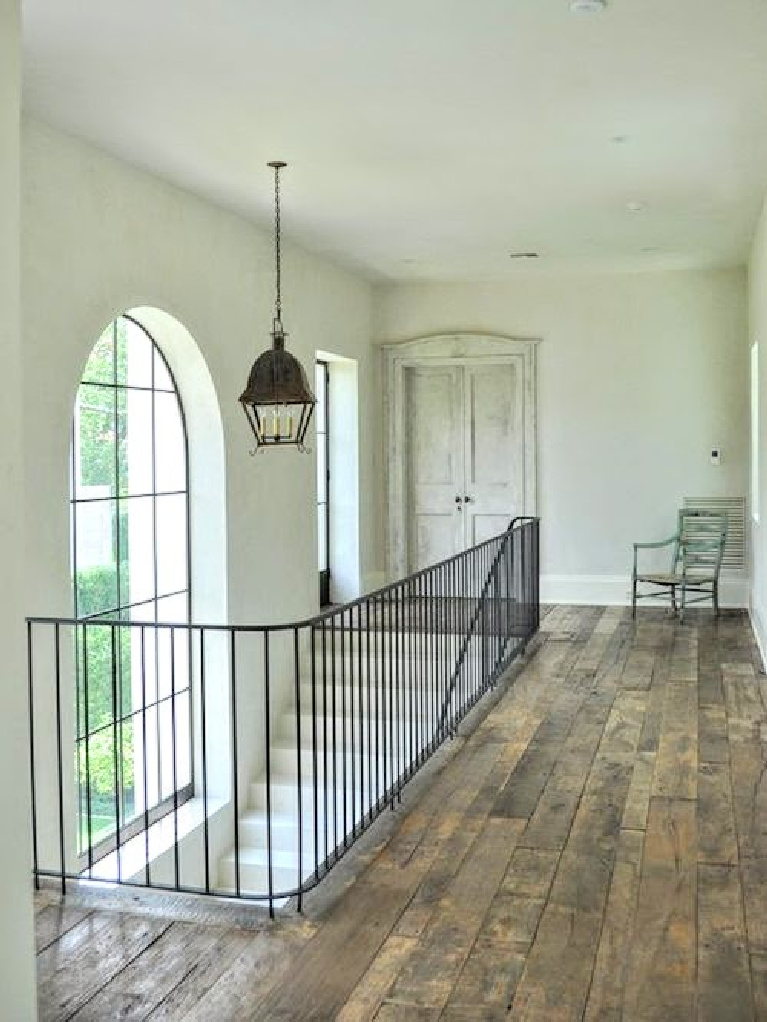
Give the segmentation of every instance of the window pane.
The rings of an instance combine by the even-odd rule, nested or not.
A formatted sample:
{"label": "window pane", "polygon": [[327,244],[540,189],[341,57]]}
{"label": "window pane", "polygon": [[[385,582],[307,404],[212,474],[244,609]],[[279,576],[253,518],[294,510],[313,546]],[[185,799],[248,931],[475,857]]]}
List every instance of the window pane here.
{"label": "window pane", "polygon": [[89,385],[80,385],[75,414],[75,444],[74,459],[75,497],[82,499],[114,495],[115,457],[115,392],[113,388]]}
{"label": "window pane", "polygon": [[122,317],[117,320],[116,366],[117,380],[119,384],[135,387],[152,387],[153,344],[144,330],[132,321]]}
{"label": "window pane", "polygon": [[113,528],[115,501],[79,502],[74,510],[75,520],[75,549],[76,561],[75,590],[77,613],[82,616],[92,615],[118,606],[117,573]]}
{"label": "window pane", "polygon": [[157,576],[158,594],[162,595],[187,588],[187,565],[186,500],[184,495],[171,495],[156,498],[157,537]]}
{"label": "window pane", "polygon": [[[163,597],[157,600],[158,616],[158,621],[168,623],[183,623],[188,621],[188,595],[184,592],[173,596]],[[188,671],[188,649],[189,633],[185,630],[174,630],[175,683],[177,690],[189,684]]]}
{"label": "window pane", "polygon": [[120,445],[119,450],[120,476],[120,494],[147,494],[153,492],[152,477],[152,396],[151,391],[128,390],[121,393],[125,403],[125,411],[119,422]]}
{"label": "window pane", "polygon": [[[80,844],[81,848],[88,848],[88,818],[90,814],[90,826],[91,840],[94,845],[115,830],[114,752],[114,736],[112,728],[94,734],[87,742],[87,761],[86,757],[86,741],[80,743],[79,771],[81,808]],[[86,766],[90,769],[86,775]]]}
{"label": "window pane", "polygon": [[176,395],[157,392],[155,396],[156,479],[156,492],[186,489],[185,443],[181,413]]}
{"label": "window pane", "polygon": [[175,388],[164,359],[160,353],[156,348],[154,354],[154,385],[156,389],[166,390],[175,392]]}
{"label": "window pane", "polygon": [[83,382],[88,381],[112,384],[114,380],[114,363],[113,326],[111,323],[98,340],[91,353],[85,367],[82,377]]}
{"label": "window pane", "polygon": [[125,498],[122,504],[126,511],[127,523],[127,556],[121,571],[122,600],[126,603],[134,603],[153,598],[155,591],[154,566],[153,499],[149,497]]}

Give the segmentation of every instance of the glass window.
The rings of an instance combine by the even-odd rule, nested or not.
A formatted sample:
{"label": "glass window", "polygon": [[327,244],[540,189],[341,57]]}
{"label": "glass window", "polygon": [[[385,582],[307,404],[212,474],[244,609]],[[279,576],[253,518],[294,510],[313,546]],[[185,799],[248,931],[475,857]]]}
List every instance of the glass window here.
{"label": "glass window", "polygon": [[169,730],[174,700],[177,721],[190,720],[190,682],[182,632],[175,633],[172,656],[169,633],[157,640],[155,625],[163,620],[182,624],[190,620],[188,459],[183,410],[170,370],[153,338],[135,319],[121,315],[99,338],[88,359],[76,400],[71,451],[71,509],[74,616],[122,622],[114,627],[77,628],[77,709],[76,763],[79,788],[78,853],[115,835],[118,814],[121,832],[151,809],[155,815],[163,802],[191,782],[191,743],[187,737],[174,744]]}

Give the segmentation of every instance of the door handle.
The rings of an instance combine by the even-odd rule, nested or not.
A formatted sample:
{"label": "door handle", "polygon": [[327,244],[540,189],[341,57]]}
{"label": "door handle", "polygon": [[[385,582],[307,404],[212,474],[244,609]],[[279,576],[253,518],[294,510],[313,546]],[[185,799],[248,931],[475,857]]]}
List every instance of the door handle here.
{"label": "door handle", "polygon": [[456,509],[460,511],[462,510],[462,499],[460,495],[456,495],[455,497],[455,501]]}
{"label": "door handle", "polygon": [[465,503],[472,503],[474,502],[474,498],[468,495],[464,495],[463,499]]}

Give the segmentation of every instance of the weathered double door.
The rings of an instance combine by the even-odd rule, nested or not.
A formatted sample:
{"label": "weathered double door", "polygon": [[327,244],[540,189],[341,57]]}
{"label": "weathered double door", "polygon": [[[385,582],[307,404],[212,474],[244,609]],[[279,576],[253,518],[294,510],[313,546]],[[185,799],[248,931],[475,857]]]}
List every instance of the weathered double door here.
{"label": "weathered double door", "polygon": [[411,366],[405,370],[404,397],[407,475],[406,490],[408,567],[412,571],[449,557],[503,531],[513,516],[524,513],[525,491],[524,365],[522,357],[510,356],[499,361],[479,360],[462,364],[451,363]]}

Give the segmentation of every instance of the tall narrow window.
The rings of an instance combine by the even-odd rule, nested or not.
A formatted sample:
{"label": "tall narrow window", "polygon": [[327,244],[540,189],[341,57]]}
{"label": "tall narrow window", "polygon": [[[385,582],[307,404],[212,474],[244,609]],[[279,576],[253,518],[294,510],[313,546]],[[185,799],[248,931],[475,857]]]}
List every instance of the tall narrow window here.
{"label": "tall narrow window", "polygon": [[329,450],[329,367],[326,361],[317,360],[315,370],[315,393],[317,401],[315,410],[316,420],[317,478],[318,550],[320,605],[325,606],[330,603],[330,555]]}
{"label": "tall narrow window", "polygon": [[760,496],[759,492],[760,480],[759,475],[760,439],[759,432],[760,428],[759,399],[759,344],[755,342],[751,348],[751,470],[751,509],[753,520],[758,523],[760,508]]}
{"label": "tall narrow window", "polygon": [[151,336],[136,320],[122,315],[101,335],[88,360],[76,398],[71,451],[71,547],[75,616],[93,621],[130,622],[130,626],[78,628],[76,641],[77,687],[76,773],[79,788],[78,853],[113,842],[118,829],[123,840],[159,816],[172,800],[191,794],[191,700],[187,635],[183,630],[149,627],[161,622],[185,623],[190,620],[190,571],[187,439],[182,405],[169,367]]}

